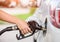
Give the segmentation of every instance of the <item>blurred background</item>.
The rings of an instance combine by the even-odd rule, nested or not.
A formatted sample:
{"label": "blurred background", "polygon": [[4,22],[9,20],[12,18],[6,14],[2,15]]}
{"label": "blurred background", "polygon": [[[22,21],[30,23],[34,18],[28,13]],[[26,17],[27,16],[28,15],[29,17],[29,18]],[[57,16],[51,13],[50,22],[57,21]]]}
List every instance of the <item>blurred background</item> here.
{"label": "blurred background", "polygon": [[[40,0],[0,0],[0,10],[2,10],[8,13],[17,17],[25,20],[25,19],[33,14],[36,8],[38,8],[40,4]],[[1,20],[0,23],[2,23]]]}
{"label": "blurred background", "polygon": [[14,8],[19,7],[20,9],[20,7],[24,8],[31,7],[38,7],[39,5],[40,0],[0,0],[0,7],[9,8]]}

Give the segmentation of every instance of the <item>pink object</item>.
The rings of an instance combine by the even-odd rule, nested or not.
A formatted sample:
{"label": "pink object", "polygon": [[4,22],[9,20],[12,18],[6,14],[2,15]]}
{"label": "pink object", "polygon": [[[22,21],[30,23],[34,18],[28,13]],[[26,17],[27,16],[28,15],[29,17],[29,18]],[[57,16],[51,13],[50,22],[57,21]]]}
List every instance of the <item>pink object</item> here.
{"label": "pink object", "polygon": [[55,27],[60,28],[60,10],[55,8],[56,9],[51,10],[50,13],[51,19],[50,17],[51,22]]}

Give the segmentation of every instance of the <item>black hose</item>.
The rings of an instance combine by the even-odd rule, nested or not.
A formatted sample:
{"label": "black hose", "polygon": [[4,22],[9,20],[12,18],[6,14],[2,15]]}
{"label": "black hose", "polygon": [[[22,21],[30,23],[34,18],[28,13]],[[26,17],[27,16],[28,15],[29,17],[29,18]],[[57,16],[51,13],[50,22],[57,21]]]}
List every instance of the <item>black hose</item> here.
{"label": "black hose", "polygon": [[0,31],[0,37],[4,32],[9,31],[18,30],[18,28],[14,29],[13,29],[11,25],[10,27],[8,27]]}

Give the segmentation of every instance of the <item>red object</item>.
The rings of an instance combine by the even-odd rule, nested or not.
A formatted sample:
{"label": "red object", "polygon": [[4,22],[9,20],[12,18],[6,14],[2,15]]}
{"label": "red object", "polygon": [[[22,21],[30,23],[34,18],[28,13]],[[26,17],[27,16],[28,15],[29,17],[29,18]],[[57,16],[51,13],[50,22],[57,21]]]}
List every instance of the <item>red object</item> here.
{"label": "red object", "polygon": [[54,26],[57,28],[60,28],[60,10],[57,10],[55,9],[50,11],[50,15],[51,17],[50,18],[51,22],[53,25]]}

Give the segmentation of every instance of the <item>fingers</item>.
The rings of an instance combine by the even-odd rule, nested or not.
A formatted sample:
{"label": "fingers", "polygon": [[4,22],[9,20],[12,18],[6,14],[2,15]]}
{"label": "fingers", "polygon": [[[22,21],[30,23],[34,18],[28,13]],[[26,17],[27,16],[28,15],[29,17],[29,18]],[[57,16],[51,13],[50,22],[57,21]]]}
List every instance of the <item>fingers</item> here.
{"label": "fingers", "polygon": [[23,35],[24,35],[30,32],[31,33],[32,32],[30,28],[22,28],[21,31]]}
{"label": "fingers", "polygon": [[23,28],[23,34],[29,33],[28,32],[27,28],[26,27],[24,30]]}
{"label": "fingers", "polygon": [[30,28],[28,28],[28,31],[31,33],[32,32]]}

